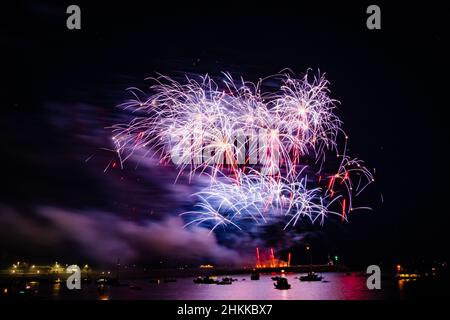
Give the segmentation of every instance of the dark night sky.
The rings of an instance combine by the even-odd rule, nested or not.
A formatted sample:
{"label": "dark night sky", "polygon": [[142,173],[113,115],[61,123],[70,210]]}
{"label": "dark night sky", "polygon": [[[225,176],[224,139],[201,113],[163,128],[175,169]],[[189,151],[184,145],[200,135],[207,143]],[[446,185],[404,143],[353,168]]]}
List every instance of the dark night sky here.
{"label": "dark night sky", "polygon": [[[376,186],[365,200],[374,208],[374,212],[356,215],[349,224],[329,231],[328,238],[333,247],[348,260],[369,261],[449,257],[448,169],[446,155],[449,135],[447,129],[448,37],[446,12],[441,5],[427,3],[427,7],[409,2],[395,6],[379,3],[382,13],[382,30],[370,31],[365,27],[367,3],[327,5],[301,1],[296,5],[280,2],[246,5],[231,2],[187,5],[166,2],[165,6],[131,1],[98,2],[60,1],[56,4],[29,1],[18,4],[2,22],[0,37],[2,45],[2,80],[1,100],[3,104],[1,120],[2,179],[0,233],[0,259],[5,261],[19,255],[45,259],[61,253],[56,247],[66,244],[79,256],[84,256],[77,241],[50,233],[44,243],[34,247],[36,233],[19,230],[37,225],[49,231],[57,219],[53,214],[36,215],[39,207],[54,207],[68,211],[86,212],[89,208],[125,212],[127,219],[135,219],[129,208],[139,201],[137,212],[146,205],[142,198],[158,202],[165,194],[157,179],[143,183],[134,169],[127,172],[128,188],[135,188],[138,199],[116,186],[103,174],[104,164],[101,159],[86,166],[84,161],[89,155],[101,153],[99,149],[107,138],[107,131],[102,132],[98,141],[83,142],[83,134],[110,125],[115,106],[125,98],[124,89],[131,86],[146,88],[145,78],[159,72],[165,74],[192,73],[218,75],[225,70],[253,81],[287,67],[299,73],[309,68],[325,72],[331,83],[332,97],[340,101],[339,114],[350,137],[350,149],[353,155],[365,160],[368,166],[376,168]],[[65,9],[71,2],[80,4],[82,12],[82,31],[68,31],[65,26]],[[103,241],[115,238],[108,232]],[[380,191],[385,199],[380,203]]]}

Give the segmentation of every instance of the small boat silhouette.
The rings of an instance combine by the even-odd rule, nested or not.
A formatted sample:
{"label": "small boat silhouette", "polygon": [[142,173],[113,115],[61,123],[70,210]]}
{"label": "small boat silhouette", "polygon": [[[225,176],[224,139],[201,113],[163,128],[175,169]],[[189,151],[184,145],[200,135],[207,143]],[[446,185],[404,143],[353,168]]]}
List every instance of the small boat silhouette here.
{"label": "small boat silhouette", "polygon": [[288,282],[286,278],[284,278],[280,277],[274,285],[276,289],[285,290],[290,289],[291,287],[291,286]]}
{"label": "small boat silhouette", "polygon": [[259,280],[260,278],[260,274],[256,272],[254,272],[255,273],[252,273],[250,278],[252,279],[250,280]]}
{"label": "small boat silhouette", "polygon": [[322,276],[320,276],[313,272],[309,272],[307,275],[299,277],[300,281],[320,281],[322,280]]}
{"label": "small boat silhouette", "polygon": [[233,279],[231,278],[229,278],[225,277],[227,278],[222,278],[222,281],[217,282],[218,285],[231,285],[233,281]]}
{"label": "small boat silhouette", "polygon": [[193,280],[193,282],[197,284],[216,284],[217,282],[217,281],[209,277],[199,277]]}

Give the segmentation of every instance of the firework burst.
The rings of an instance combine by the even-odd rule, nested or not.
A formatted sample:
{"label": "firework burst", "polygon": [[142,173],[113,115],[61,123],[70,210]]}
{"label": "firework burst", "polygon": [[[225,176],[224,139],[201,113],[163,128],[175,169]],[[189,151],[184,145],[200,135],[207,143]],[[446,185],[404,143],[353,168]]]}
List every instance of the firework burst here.
{"label": "firework burst", "polygon": [[[305,218],[323,224],[327,216],[336,215],[346,222],[351,211],[370,207],[353,207],[353,198],[365,189],[374,179],[372,173],[366,168],[361,160],[350,158],[347,154],[347,134],[341,129],[342,123],[335,113],[337,102],[329,97],[328,82],[323,75],[313,76],[308,71],[302,78],[295,78],[289,71],[263,79],[255,83],[234,80],[228,73],[219,85],[207,75],[196,80],[188,77],[181,83],[165,76],[150,79],[156,83],[150,87],[152,94],[148,96],[138,89],[129,89],[134,98],[123,103],[121,107],[132,112],[134,117],[129,123],[114,125],[113,130],[113,142],[122,165],[136,150],[144,150],[146,155],[158,157],[161,164],[173,163],[179,174],[187,173],[190,180],[196,175],[206,175],[209,179],[209,185],[193,195],[198,200],[193,209],[181,214],[190,218],[187,225],[200,224],[210,226],[212,231],[221,226],[233,226],[240,229],[243,221],[262,224],[273,219],[285,219],[285,227],[294,226]],[[327,153],[336,153],[340,161],[335,170],[327,166]],[[340,156],[338,142],[340,135],[345,140]],[[264,91],[268,84],[277,90]]]}

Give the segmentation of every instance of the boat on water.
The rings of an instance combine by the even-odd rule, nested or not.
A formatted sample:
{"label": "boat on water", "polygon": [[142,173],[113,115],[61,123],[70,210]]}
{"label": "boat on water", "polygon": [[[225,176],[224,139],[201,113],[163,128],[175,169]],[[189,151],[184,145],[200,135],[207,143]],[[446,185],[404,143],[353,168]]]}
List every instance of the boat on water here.
{"label": "boat on water", "polygon": [[276,283],[274,283],[275,288],[278,289],[282,290],[286,290],[291,288],[291,286],[288,282],[286,278],[280,277],[279,278]]}
{"label": "boat on water", "polygon": [[217,281],[209,277],[199,277],[193,280],[193,282],[197,284],[216,284],[217,282]]}
{"label": "boat on water", "polygon": [[323,277],[318,275],[315,273],[311,271],[307,273],[309,274],[302,276],[299,277],[300,281],[321,281]]}
{"label": "boat on water", "polygon": [[275,277],[271,277],[271,278],[273,281],[277,281],[283,277],[277,276],[273,276]]}
{"label": "boat on water", "polygon": [[252,279],[250,280],[259,280],[260,278],[260,274],[256,272],[254,272],[255,273],[252,273],[250,278]]}
{"label": "boat on water", "polygon": [[226,278],[222,278],[222,280],[217,282],[218,285],[231,285],[233,281],[233,279],[232,278],[224,277]]}
{"label": "boat on water", "polygon": [[118,278],[106,278],[102,277],[97,279],[96,282],[97,285],[106,285],[114,287],[125,287],[129,286],[128,284],[120,282]]}

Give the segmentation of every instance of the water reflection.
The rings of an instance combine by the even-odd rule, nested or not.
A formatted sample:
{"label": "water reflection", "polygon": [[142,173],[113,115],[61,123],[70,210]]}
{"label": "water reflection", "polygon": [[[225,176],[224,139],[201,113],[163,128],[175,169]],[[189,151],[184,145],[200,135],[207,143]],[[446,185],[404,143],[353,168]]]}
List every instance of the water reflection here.
{"label": "water reflection", "polygon": [[[383,290],[367,290],[365,277],[349,276],[338,273],[323,273],[325,282],[301,282],[298,278],[298,274],[285,274],[292,288],[288,290],[277,290],[274,286],[270,275],[261,275],[260,280],[251,281],[249,275],[243,280],[241,275],[238,280],[227,286],[221,286],[213,284],[194,284],[191,278],[180,278],[175,282],[170,283],[143,281],[133,281],[134,285],[140,286],[143,290],[131,290],[127,287],[108,287],[108,297],[112,299],[160,299],[201,300],[205,299],[222,300],[234,299],[239,300],[245,300],[249,299],[264,300],[279,299],[283,300],[350,299],[360,300],[364,299],[382,299],[397,298],[395,287],[395,281],[390,286],[385,282]],[[98,297],[105,298],[106,293]]]}
{"label": "water reflection", "polygon": [[435,290],[437,282],[426,282],[421,280],[413,281],[406,279],[382,279],[381,290],[368,290],[366,284],[366,277],[355,274],[333,273],[323,273],[323,281],[308,282],[299,280],[299,274],[284,274],[292,288],[288,290],[277,290],[273,284],[272,275],[262,273],[259,280],[250,280],[250,275],[239,275],[232,278],[239,278],[230,285],[204,284],[194,284],[191,277],[178,279],[171,281],[161,281],[154,279],[131,280],[126,282],[131,286],[121,286],[97,285],[93,282],[88,284],[83,284],[81,290],[68,290],[64,282],[48,284],[40,283],[37,296],[47,299],[122,300],[162,299],[181,300],[227,300],[231,299],[242,300],[349,300],[398,299],[415,298],[429,295],[431,289],[435,296],[440,294]]}

